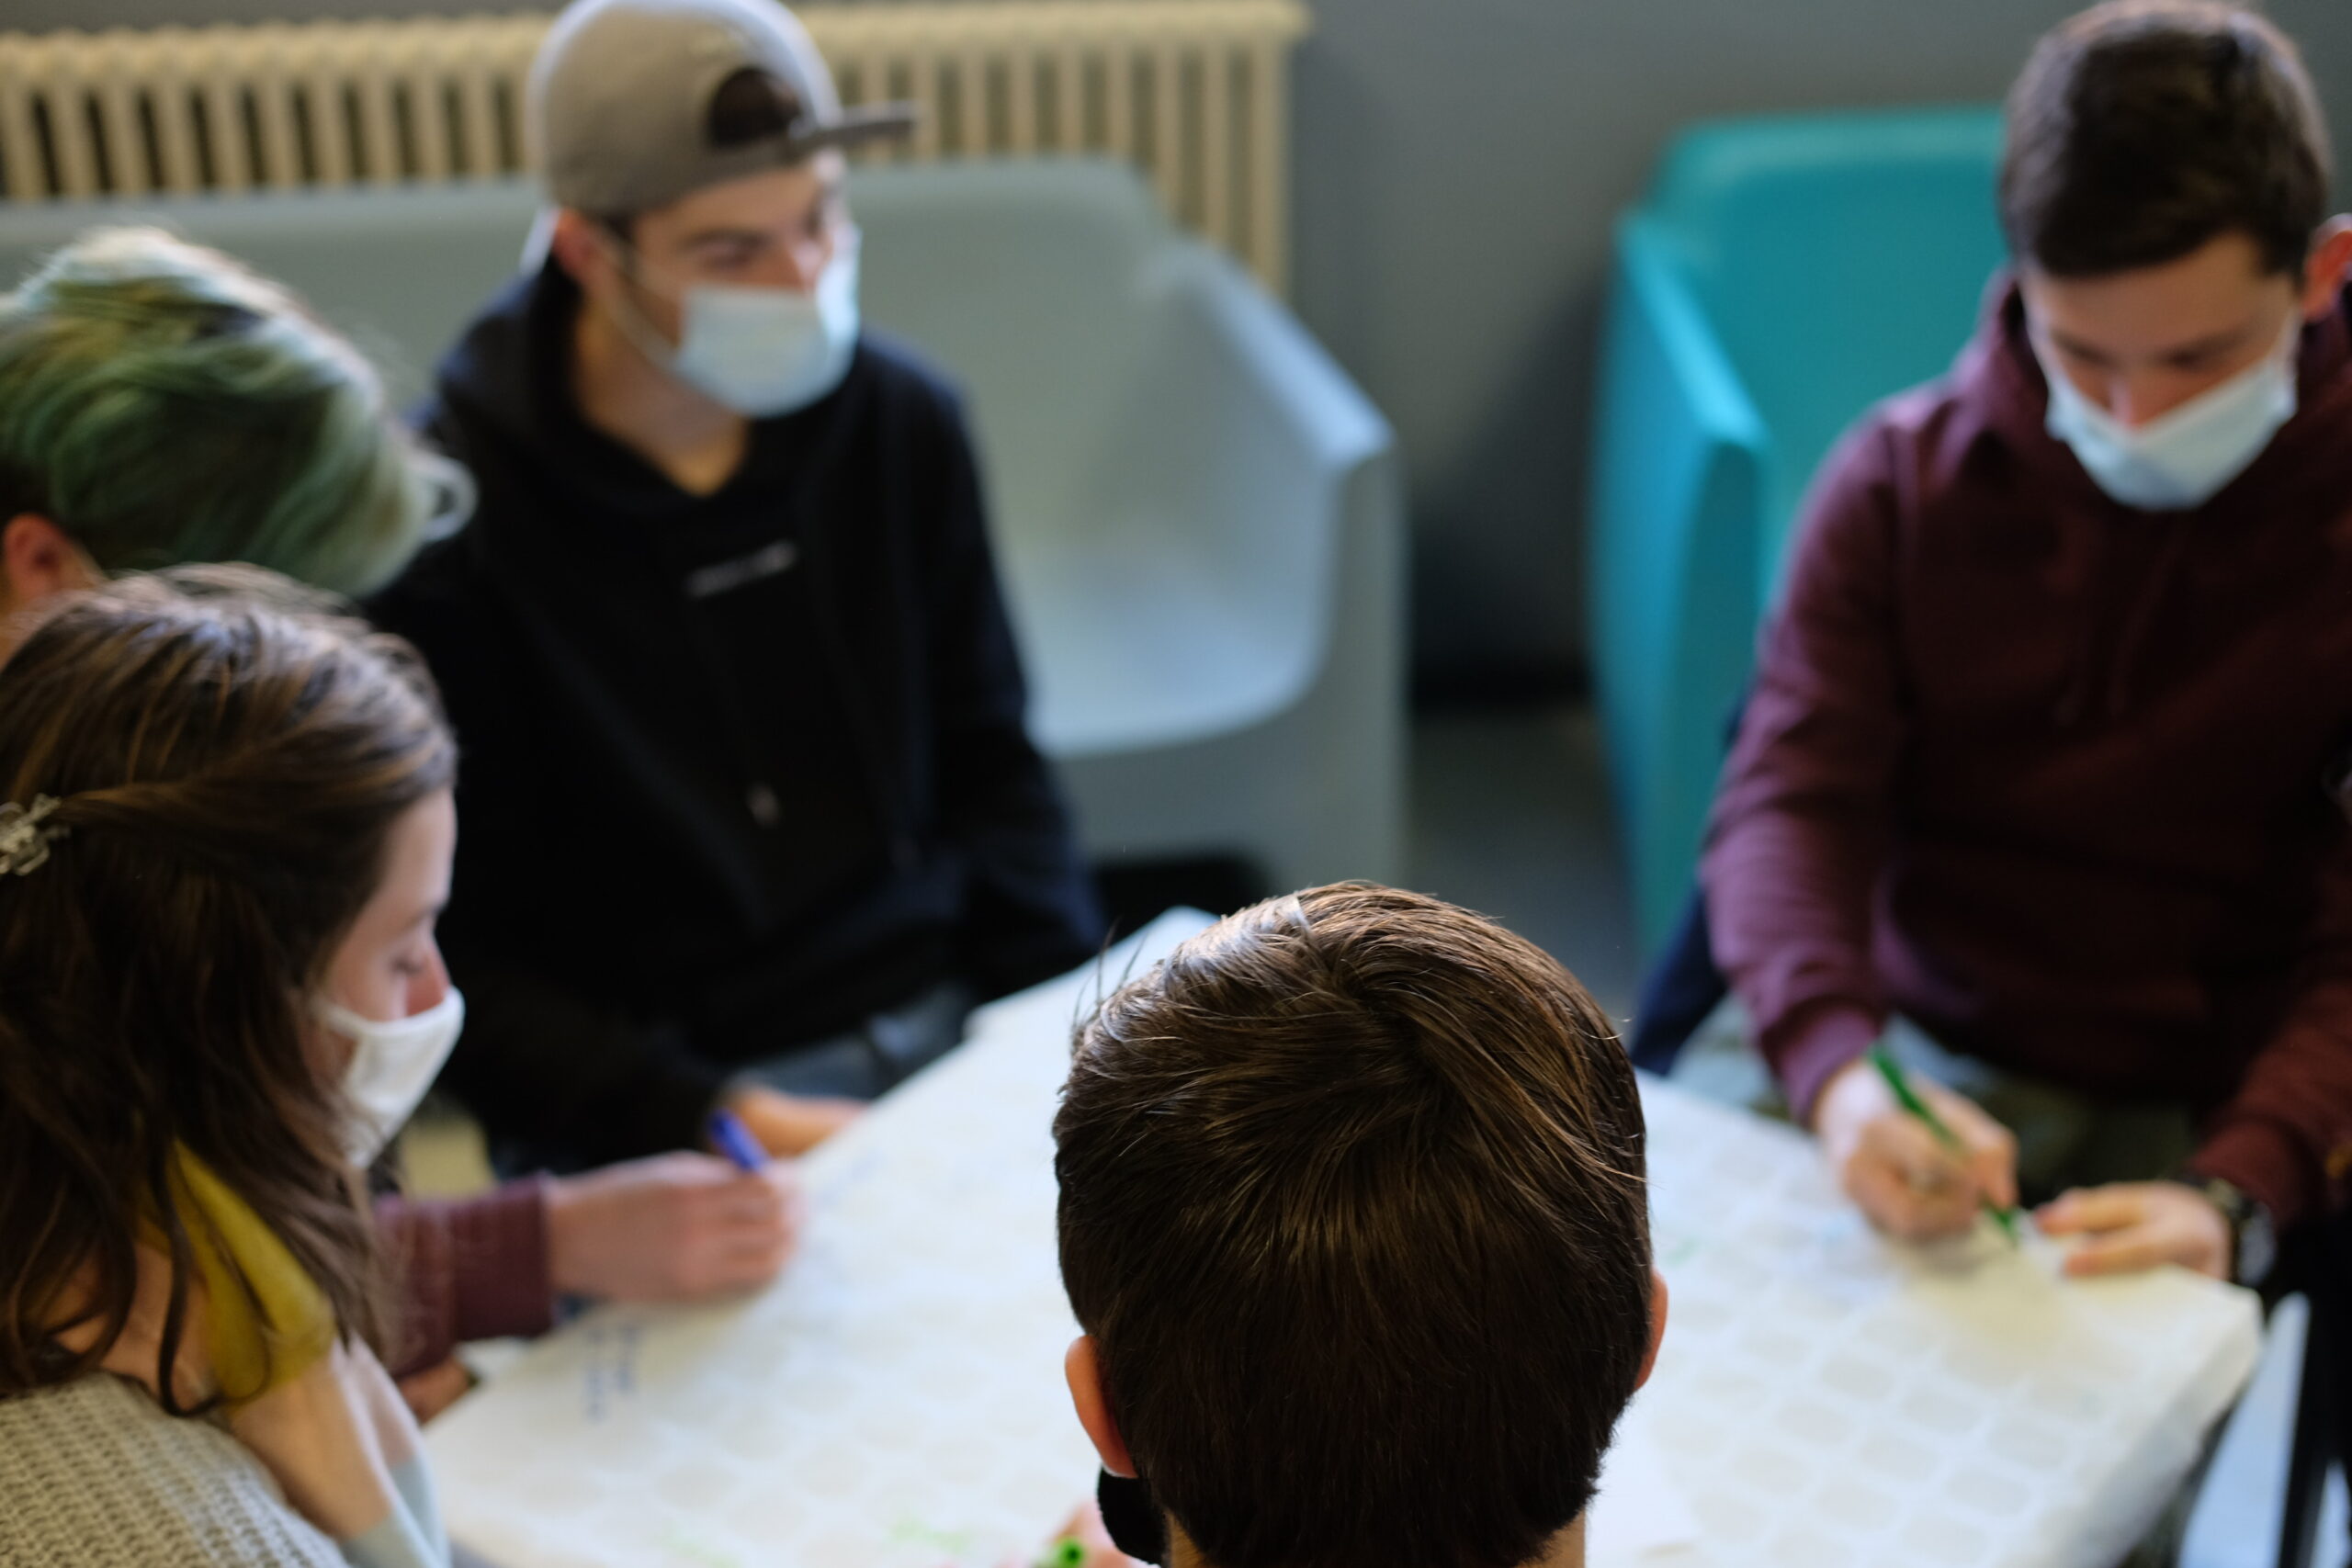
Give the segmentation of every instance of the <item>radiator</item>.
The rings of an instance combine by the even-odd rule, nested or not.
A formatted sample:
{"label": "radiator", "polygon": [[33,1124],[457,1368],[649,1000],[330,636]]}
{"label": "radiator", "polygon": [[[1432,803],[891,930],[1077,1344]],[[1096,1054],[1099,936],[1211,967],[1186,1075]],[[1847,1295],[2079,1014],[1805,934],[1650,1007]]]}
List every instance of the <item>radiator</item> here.
{"label": "radiator", "polygon": [[[549,17],[545,15],[0,35],[0,197],[10,201],[453,180],[512,174],[530,166],[521,130],[522,84]],[[1308,26],[1300,0],[963,0],[942,4],[840,4],[797,8],[834,70],[846,103],[912,98],[925,110],[910,142],[859,152],[859,158],[937,159],[982,154],[1087,152],[1129,158],[1147,174],[1172,218],[1232,250],[1279,292],[1285,276],[1288,53]]]}

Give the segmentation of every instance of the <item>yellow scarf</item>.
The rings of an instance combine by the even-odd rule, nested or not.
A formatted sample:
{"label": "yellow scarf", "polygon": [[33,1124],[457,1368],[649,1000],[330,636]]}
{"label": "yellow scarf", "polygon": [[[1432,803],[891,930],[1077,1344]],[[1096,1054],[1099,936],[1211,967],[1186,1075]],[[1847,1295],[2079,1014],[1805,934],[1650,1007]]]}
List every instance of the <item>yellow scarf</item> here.
{"label": "yellow scarf", "polygon": [[180,1147],[172,1174],[174,1201],[190,1235],[203,1300],[203,1345],[209,1385],[220,1395],[227,1429],[268,1468],[292,1506],[337,1541],[349,1561],[371,1568],[448,1568],[449,1551],[416,1427],[391,1382],[365,1344],[344,1344],[325,1294],[251,1206],[192,1152]]}
{"label": "yellow scarf", "polygon": [[275,1232],[196,1155],[183,1146],[176,1151],[173,1194],[187,1225],[206,1301],[207,1348],[210,1371],[228,1413],[232,1416],[272,1391],[291,1382],[329,1352],[336,1341],[337,1326],[325,1295]]}

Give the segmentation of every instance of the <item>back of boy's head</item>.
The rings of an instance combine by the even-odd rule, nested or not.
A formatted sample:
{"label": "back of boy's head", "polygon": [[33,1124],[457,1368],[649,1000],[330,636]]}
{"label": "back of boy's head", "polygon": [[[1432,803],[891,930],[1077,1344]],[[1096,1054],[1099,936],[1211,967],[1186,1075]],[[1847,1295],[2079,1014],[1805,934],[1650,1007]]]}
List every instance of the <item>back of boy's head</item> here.
{"label": "back of boy's head", "polygon": [[2010,94],[1999,197],[2005,229],[2018,258],[2056,277],[2097,276],[2177,261],[2227,232],[2243,233],[2256,244],[2264,268],[2278,274],[2299,269],[2326,210],[2331,177],[2328,135],[2314,90],[2292,42],[2258,15],[2212,0],[2112,0],[2065,22],[2041,41]]}
{"label": "back of boy's head", "polygon": [[1348,884],[1278,898],[1227,918],[1116,994],[1081,1029],[1057,1132],[1061,1268],[1076,1317],[1093,1338],[1109,1409],[1157,1503],[1216,1568],[1504,1568],[1534,1558],[1587,1507],[1613,1426],[1638,1383],[1649,1342],[1650,1271],[1642,1114],[1634,1077],[1611,1025],[1580,986],[1542,951],[1476,916],[1427,897]]}

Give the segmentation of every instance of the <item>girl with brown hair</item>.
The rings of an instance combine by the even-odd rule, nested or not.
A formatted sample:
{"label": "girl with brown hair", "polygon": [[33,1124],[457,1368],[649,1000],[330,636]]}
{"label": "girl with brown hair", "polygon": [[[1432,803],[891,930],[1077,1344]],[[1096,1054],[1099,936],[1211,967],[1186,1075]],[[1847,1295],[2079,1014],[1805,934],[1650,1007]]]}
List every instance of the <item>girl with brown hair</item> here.
{"label": "girl with brown hair", "polygon": [[[344,593],[380,585],[424,539],[461,523],[472,487],[463,469],[420,448],[391,414],[373,367],[290,293],[226,256],[149,229],[98,229],[66,246],[0,299],[0,613],[23,608],[124,571],[212,560],[248,560]],[[380,1212],[402,1293],[401,1333],[390,1362],[420,1413],[431,1413],[465,1386],[450,1350],[462,1340],[539,1334],[549,1325],[560,1293],[626,1300],[689,1299],[762,1285],[781,1269],[796,1239],[798,1209],[793,1168],[780,1161],[752,1176],[708,1154],[680,1152],[572,1176],[526,1176],[477,1197],[435,1201],[384,1200]]]}
{"label": "girl with brown hair", "polygon": [[438,1568],[449,1560],[413,1422],[380,1362],[388,1317],[364,1170],[432,1078],[463,1013],[433,941],[455,840],[454,748],[428,680],[407,646],[329,613],[288,582],[251,569],[210,568],[125,581],[52,603],[9,658],[0,696],[0,1562],[359,1564],[367,1568]]}

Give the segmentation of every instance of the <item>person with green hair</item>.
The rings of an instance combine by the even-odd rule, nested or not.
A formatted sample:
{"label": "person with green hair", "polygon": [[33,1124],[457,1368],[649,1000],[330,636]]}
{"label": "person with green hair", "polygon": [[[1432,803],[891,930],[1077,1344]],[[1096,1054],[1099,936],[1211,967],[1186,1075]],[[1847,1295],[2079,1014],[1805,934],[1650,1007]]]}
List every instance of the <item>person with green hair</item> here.
{"label": "person with green hair", "polygon": [[[424,542],[460,525],[471,507],[471,476],[419,442],[389,407],[379,377],[363,355],[287,290],[225,255],[146,227],[94,230],[55,254],[0,301],[0,659],[6,659],[44,603],[122,574],[204,563],[247,562],[353,597],[383,586]],[[384,1220],[404,1291],[394,1371],[423,1415],[465,1386],[449,1353],[458,1341],[541,1332],[562,1294],[628,1300],[684,1299],[761,1284],[780,1270],[797,1236],[799,1203],[789,1165],[747,1174],[712,1155],[683,1152],[557,1179],[537,1175],[459,1202],[386,1201]]]}
{"label": "person with green hair", "polygon": [[23,602],[113,572],[198,562],[244,560],[348,596],[381,587],[425,540],[470,509],[471,481],[463,469],[418,445],[389,412],[379,377],[350,344],[311,316],[288,291],[224,256],[149,228],[96,230],[57,254],[0,302],[0,552],[7,600]]}

